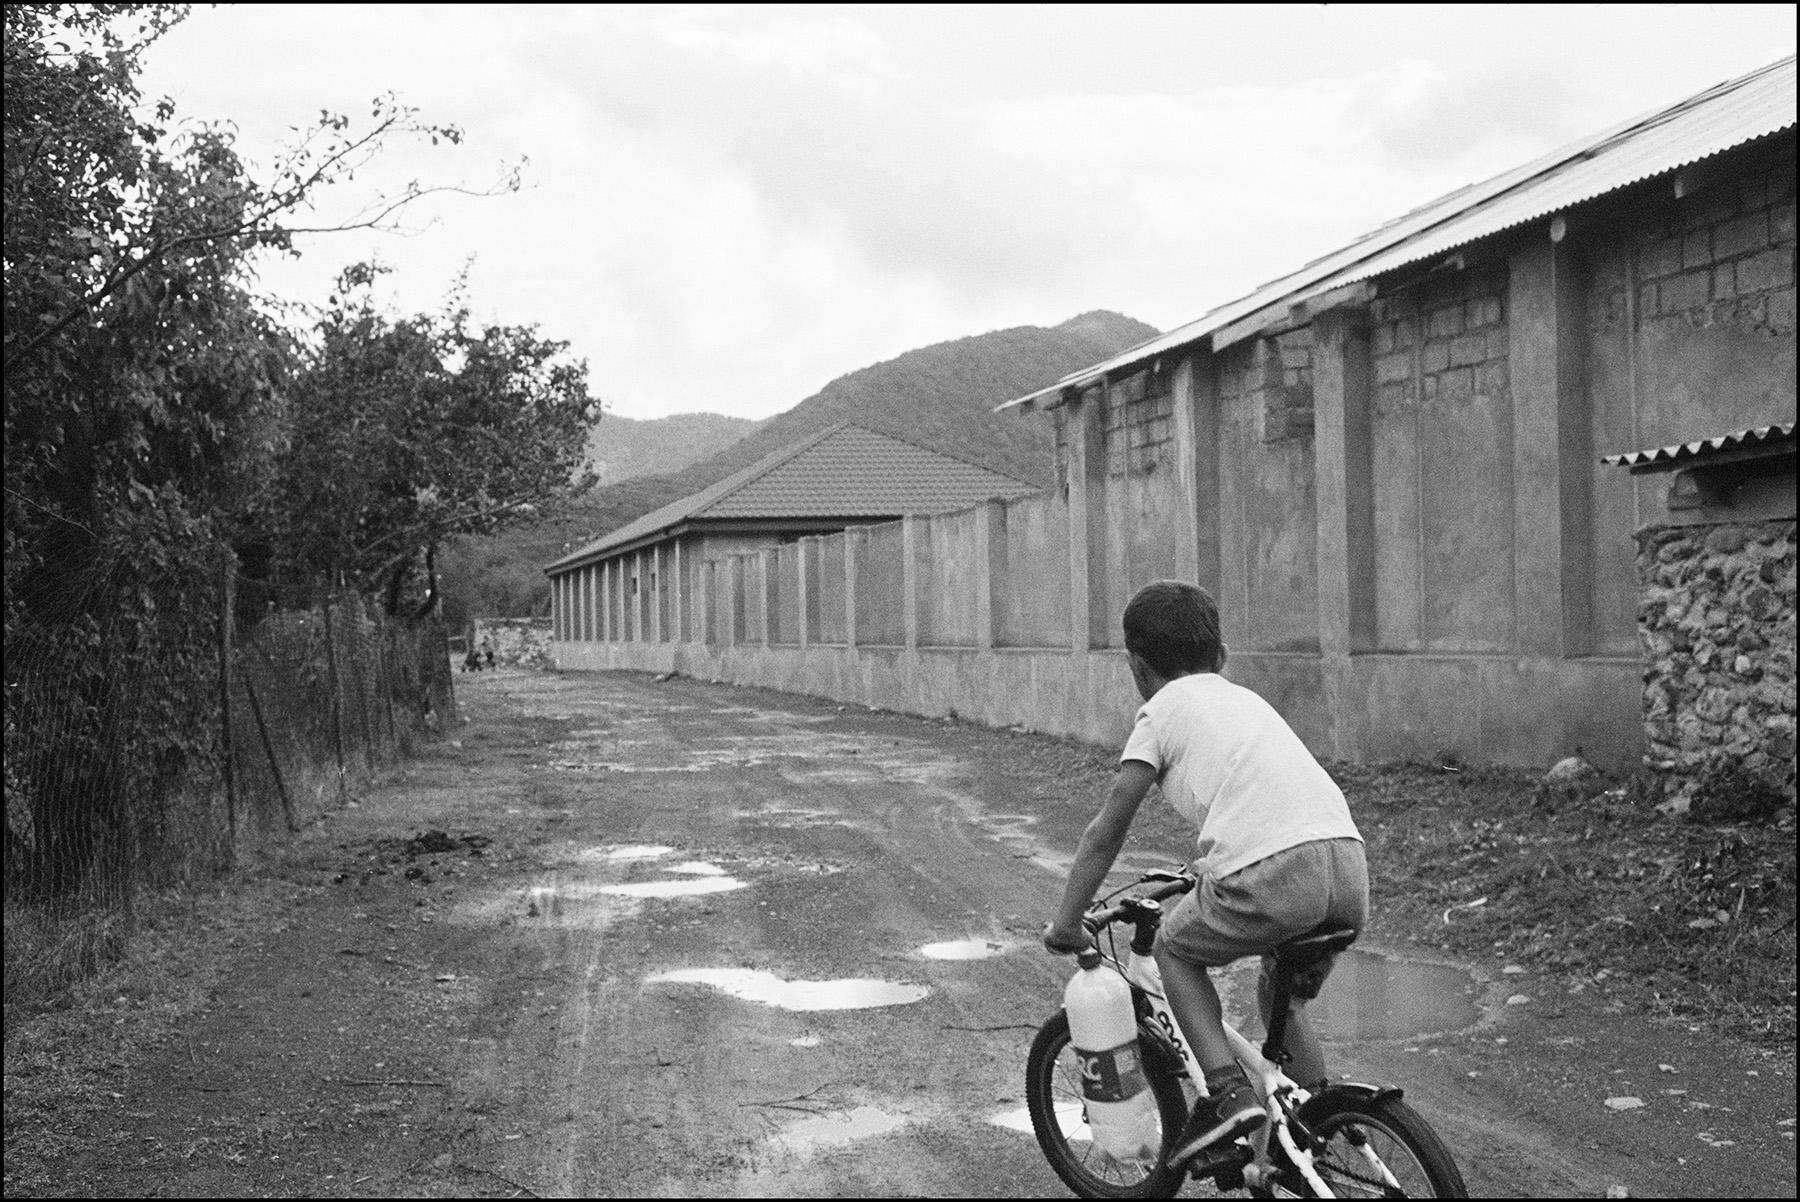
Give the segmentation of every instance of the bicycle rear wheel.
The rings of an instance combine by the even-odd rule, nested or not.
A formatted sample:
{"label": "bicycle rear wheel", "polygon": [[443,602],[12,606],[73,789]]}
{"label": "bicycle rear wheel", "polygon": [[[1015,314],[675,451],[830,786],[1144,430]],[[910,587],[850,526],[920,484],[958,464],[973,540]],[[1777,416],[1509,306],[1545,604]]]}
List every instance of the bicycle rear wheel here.
{"label": "bicycle rear wheel", "polygon": [[1050,1165],[1078,1197],[1103,1199],[1173,1197],[1182,1183],[1182,1175],[1167,1166],[1167,1153],[1187,1116],[1187,1106],[1176,1068],[1159,1042],[1141,1024],[1139,1039],[1146,1075],[1155,1100],[1160,1127],[1159,1152],[1154,1159],[1117,1159],[1094,1146],[1086,1121],[1079,1060],[1070,1042],[1066,1015],[1060,1011],[1040,1028],[1028,1055],[1026,1088],[1028,1108],[1038,1141]]}
{"label": "bicycle rear wheel", "polygon": [[1467,1198],[1464,1181],[1447,1148],[1422,1117],[1398,1098],[1332,1092],[1314,1098],[1301,1110],[1300,1119],[1325,1146],[1315,1156],[1314,1168],[1336,1198]]}

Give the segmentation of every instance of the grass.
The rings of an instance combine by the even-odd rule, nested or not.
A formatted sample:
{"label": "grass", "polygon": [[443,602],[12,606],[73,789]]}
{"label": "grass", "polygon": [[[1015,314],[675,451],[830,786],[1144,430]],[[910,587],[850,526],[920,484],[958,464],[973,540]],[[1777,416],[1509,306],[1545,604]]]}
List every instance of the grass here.
{"label": "grass", "polygon": [[1332,764],[1368,844],[1378,929],[1471,957],[1500,958],[1567,977],[1576,989],[1592,988],[1636,1011],[1680,1020],[1755,1044],[1793,1046],[1795,1038],[1795,834],[1792,808],[1768,823],[1704,824],[1663,816],[1621,787],[1589,797],[1546,797],[1529,773],[1448,765],[1363,766]]}

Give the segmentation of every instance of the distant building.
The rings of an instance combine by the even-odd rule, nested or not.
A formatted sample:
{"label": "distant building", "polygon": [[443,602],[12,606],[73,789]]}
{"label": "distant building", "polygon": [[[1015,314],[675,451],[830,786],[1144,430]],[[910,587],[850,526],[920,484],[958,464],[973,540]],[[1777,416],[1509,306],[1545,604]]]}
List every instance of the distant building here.
{"label": "distant building", "polygon": [[[708,622],[729,620],[756,628],[763,624],[766,595],[746,597],[741,579],[712,616],[701,612],[711,593],[723,591],[728,581],[707,582],[713,566],[766,548],[793,547],[800,539],[841,532],[848,527],[895,522],[907,515],[959,509],[994,497],[1015,497],[1035,491],[1029,483],[854,424],[840,424],[775,453],[708,488],[637,519],[545,567],[552,584],[555,639],[562,644],[558,660],[566,666],[602,666],[584,663],[579,644],[704,641]],[[778,594],[772,626],[794,625],[795,619]]]}

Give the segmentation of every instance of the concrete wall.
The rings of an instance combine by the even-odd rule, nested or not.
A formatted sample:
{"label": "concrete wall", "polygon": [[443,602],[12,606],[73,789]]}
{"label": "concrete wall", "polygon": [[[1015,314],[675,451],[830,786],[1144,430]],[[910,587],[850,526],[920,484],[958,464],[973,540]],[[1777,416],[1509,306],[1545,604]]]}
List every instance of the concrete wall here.
{"label": "concrete wall", "polygon": [[[1577,749],[1606,769],[1634,769],[1645,752],[1634,537],[1646,502],[1641,482],[1599,464],[1598,456],[1795,419],[1793,148],[1780,140],[1727,155],[1675,190],[1666,176],[1463,249],[1455,258],[1370,282],[1374,297],[1200,345],[1053,401],[1046,417],[1057,451],[1057,486],[1048,494],[804,540],[794,548],[724,548],[689,591],[704,602],[705,619],[670,644],[613,623],[596,639],[559,619],[558,663],[569,668],[643,668],[811,692],[849,702],[1017,725],[1109,743],[1123,736],[1136,702],[1119,648],[1119,614],[1137,586],[1165,575],[1204,583],[1220,601],[1232,677],[1266,695],[1317,753],[1346,760],[1441,757],[1542,766]],[[585,594],[557,589],[557,610]]]}

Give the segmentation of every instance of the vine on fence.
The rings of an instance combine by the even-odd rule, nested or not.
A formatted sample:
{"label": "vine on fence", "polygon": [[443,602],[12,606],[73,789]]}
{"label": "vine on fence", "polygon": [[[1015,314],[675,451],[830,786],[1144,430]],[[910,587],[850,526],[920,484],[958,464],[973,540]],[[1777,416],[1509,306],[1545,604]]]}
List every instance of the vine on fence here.
{"label": "vine on fence", "polygon": [[454,706],[445,632],[438,618],[393,619],[350,592],[304,608],[289,608],[260,581],[241,579],[216,544],[197,539],[179,555],[111,558],[65,582],[58,604],[9,626],[5,659],[5,996],[8,1004],[46,996],[89,972],[129,934],[139,893],[189,883],[226,871],[245,853],[277,842],[348,799],[353,784],[408,752],[414,740],[439,726]]}

